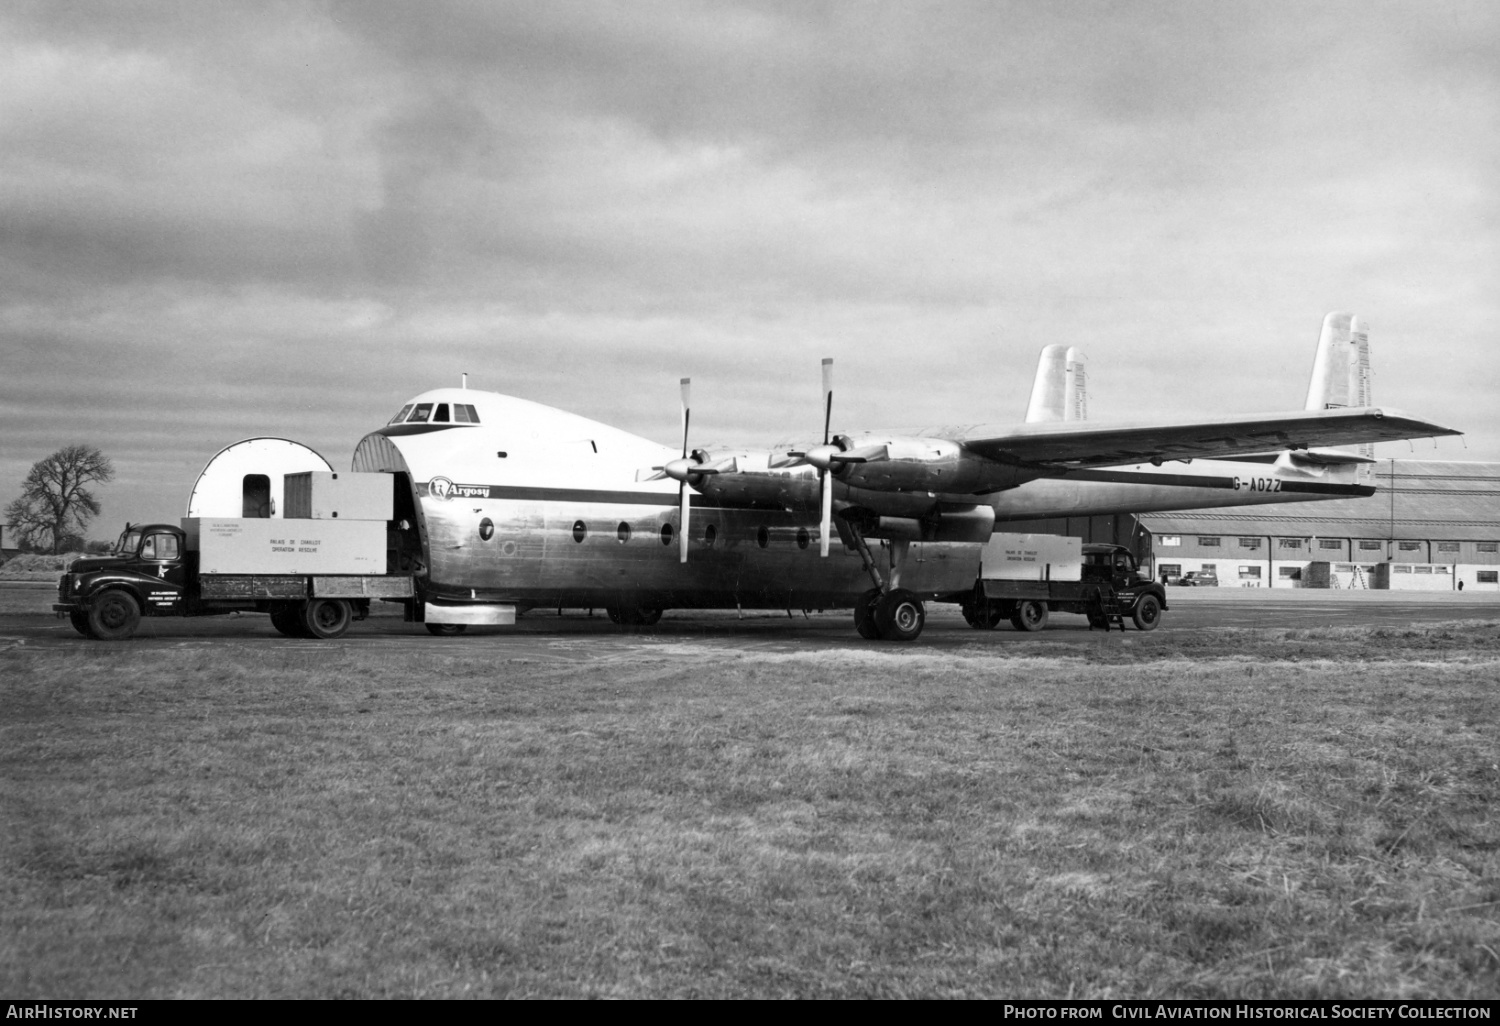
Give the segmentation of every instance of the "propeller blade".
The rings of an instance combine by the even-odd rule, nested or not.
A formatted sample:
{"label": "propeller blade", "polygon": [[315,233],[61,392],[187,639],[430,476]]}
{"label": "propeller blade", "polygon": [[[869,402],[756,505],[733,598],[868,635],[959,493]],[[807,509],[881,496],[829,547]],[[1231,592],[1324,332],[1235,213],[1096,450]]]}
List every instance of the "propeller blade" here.
{"label": "propeller blade", "polygon": [[823,358],[822,363],[822,380],[825,410],[825,421],[823,437],[823,444],[828,444],[830,440],[831,412],[832,408],[832,358]]}
{"label": "propeller blade", "polygon": [[820,543],[820,557],[827,557],[829,553],[830,543],[833,483],[827,471],[820,471],[821,491]]}
{"label": "propeller blade", "polygon": [[[830,466],[826,463],[819,467],[821,513],[820,518],[820,556],[825,558],[829,555],[830,545],[832,502],[832,483],[829,473]],[[832,390],[832,358],[823,358],[822,363],[822,384],[824,396],[825,418],[823,437],[823,447],[829,446],[833,395]]]}
{"label": "propeller blade", "polygon": [[[687,563],[690,534],[690,500],[687,475],[680,477],[679,492],[679,557],[682,564]],[[690,392],[690,378],[684,378],[680,380],[681,394],[683,438],[682,443],[682,457],[685,461],[689,454]]]}

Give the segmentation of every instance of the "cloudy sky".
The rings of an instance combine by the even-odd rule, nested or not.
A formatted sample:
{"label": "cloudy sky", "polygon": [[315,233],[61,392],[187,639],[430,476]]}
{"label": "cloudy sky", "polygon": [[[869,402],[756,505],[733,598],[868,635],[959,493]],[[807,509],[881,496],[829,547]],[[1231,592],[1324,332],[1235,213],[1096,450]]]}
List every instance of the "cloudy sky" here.
{"label": "cloudy sky", "polygon": [[678,429],[677,378],[693,376],[696,441],[753,444],[819,432],[819,358],[836,358],[838,428],[1021,419],[1039,347],[1062,340],[1089,354],[1092,419],[1143,419],[1300,408],[1322,314],[1349,308],[1372,324],[1376,401],[1463,428],[1468,438],[1382,447],[1381,455],[1500,461],[1500,4],[1475,2],[700,2],[82,3],[6,0],[0,21],[0,503],[15,496],[29,464],[69,442],[99,445],[119,469],[94,536],[111,536],[124,519],[177,519],[201,465],[225,444],[262,433],[304,440],[342,469],[358,440],[418,391],[459,381],[572,410],[671,443]]}

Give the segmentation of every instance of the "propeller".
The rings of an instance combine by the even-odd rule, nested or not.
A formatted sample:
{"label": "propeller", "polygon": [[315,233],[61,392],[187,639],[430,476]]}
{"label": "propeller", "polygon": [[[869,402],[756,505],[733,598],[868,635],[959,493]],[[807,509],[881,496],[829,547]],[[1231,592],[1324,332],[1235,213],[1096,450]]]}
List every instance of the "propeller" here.
{"label": "propeller", "polygon": [[[690,507],[687,474],[680,478],[679,491],[679,545],[680,563],[687,563],[690,537],[689,525]],[[681,384],[682,424],[683,429],[682,452],[682,459],[688,458],[688,437],[690,418],[690,378],[682,378]]]}

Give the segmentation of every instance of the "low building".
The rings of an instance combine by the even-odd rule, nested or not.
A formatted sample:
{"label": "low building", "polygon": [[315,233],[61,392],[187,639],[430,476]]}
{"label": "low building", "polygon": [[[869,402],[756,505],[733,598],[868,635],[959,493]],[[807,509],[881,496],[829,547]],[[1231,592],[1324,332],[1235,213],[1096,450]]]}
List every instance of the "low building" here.
{"label": "low building", "polygon": [[1149,541],[1149,553],[1136,552],[1149,560],[1155,577],[1171,581],[1191,571],[1215,571],[1220,586],[1267,587],[1389,588],[1407,590],[1500,590],[1500,464],[1450,461],[1386,460],[1371,467],[1377,494],[1362,498],[1142,514],[1137,518]]}

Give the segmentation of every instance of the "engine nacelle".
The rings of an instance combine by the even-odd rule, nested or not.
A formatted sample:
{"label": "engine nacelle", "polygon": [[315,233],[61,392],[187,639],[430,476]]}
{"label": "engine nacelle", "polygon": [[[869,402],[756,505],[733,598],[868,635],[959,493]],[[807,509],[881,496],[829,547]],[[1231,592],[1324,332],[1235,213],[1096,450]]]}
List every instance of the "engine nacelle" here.
{"label": "engine nacelle", "polygon": [[841,451],[827,457],[832,473],[842,482],[853,488],[887,492],[980,493],[1012,488],[1040,474],[970,454],[959,442],[935,437],[866,435],[856,438],[841,436],[836,440]]}

